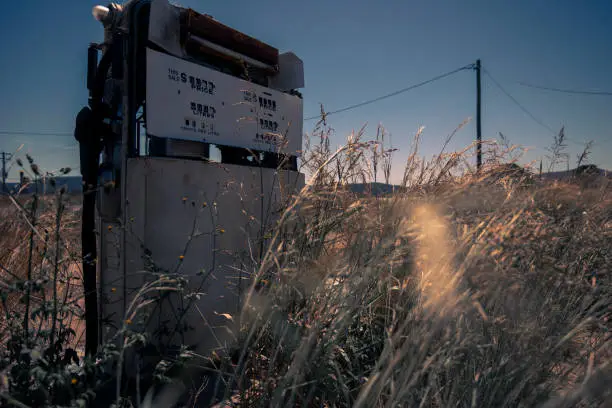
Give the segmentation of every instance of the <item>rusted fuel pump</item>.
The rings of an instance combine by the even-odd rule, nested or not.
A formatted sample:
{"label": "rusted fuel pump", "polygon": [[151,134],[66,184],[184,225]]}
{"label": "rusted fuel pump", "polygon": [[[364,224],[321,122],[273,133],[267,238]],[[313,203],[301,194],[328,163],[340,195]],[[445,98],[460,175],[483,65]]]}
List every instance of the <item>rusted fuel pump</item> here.
{"label": "rusted fuel pump", "polygon": [[[304,86],[303,62],[291,52],[281,54],[273,47],[224,25],[207,15],[173,5],[164,0],[133,0],[121,5],[95,6],[93,15],[104,26],[104,43],[89,45],[87,82],[90,103],[77,114],[75,134],[80,146],[81,170],[84,184],[82,237],[86,324],[86,352],[90,354],[122,324],[130,300],[145,281],[146,258],[153,258],[159,269],[172,270],[180,262],[181,270],[195,278],[201,270],[209,274],[205,282],[194,283],[205,295],[197,303],[204,316],[186,314],[185,321],[196,328],[179,340],[206,352],[219,346],[227,336],[227,322],[222,316],[239,312],[248,276],[234,277],[242,264],[240,252],[261,234],[273,208],[282,201],[286,186],[302,187],[305,177],[298,171],[297,162],[302,146],[303,100],[298,90]],[[172,311],[159,309],[157,322],[172,319]],[[158,339],[168,334],[161,334],[156,322],[148,327]],[[212,151],[220,151],[220,160],[213,160]],[[203,316],[207,322],[207,329],[200,324]]]}

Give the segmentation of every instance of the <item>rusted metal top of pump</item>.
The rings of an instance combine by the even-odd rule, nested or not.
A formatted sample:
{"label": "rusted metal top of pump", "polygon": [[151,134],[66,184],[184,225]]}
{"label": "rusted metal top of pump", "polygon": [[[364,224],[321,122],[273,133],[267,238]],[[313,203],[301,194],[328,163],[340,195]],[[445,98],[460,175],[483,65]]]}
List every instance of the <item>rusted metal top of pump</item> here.
{"label": "rusted metal top of pump", "polygon": [[279,50],[263,42],[238,31],[215,20],[211,16],[198,13],[192,9],[185,9],[181,11],[181,41],[183,46],[187,40],[189,35],[193,35],[254,59],[266,64],[277,67],[279,58]]}

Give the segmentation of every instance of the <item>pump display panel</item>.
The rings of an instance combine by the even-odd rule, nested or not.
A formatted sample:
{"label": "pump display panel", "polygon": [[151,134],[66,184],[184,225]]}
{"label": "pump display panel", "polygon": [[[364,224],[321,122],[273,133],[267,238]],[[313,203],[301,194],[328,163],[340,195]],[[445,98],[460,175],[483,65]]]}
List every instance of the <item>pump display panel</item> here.
{"label": "pump display panel", "polygon": [[196,141],[266,151],[280,152],[298,156],[301,150],[302,133],[303,101],[297,96],[271,89],[171,55],[147,49],[146,108],[147,133],[154,136]]}

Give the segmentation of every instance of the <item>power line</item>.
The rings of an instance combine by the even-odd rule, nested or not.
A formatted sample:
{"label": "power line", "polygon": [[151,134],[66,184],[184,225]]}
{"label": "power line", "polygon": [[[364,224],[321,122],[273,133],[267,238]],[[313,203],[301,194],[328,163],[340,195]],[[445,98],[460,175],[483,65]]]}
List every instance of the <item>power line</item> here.
{"label": "power line", "polygon": [[[545,124],[540,120],[536,117],[513,97],[499,82],[494,79],[490,73],[484,67],[483,69],[487,75],[504,94],[510,99],[524,112],[533,120],[538,124],[547,130],[554,135],[558,135],[559,132],[553,129]],[[577,141],[565,136],[564,139],[578,145],[584,146],[588,142],[581,141]],[[597,143],[597,141],[594,142]]]}
{"label": "power line", "polygon": [[566,93],[573,94],[591,95],[604,96],[612,96],[612,92],[602,91],[589,91],[579,90],[563,89],[536,85],[520,82],[519,84],[523,86],[538,89],[556,92]]}
{"label": "power line", "polygon": [[5,135],[20,135],[47,136],[73,136],[73,133],[61,132],[38,132],[16,131],[4,131],[0,130],[0,134]]}
{"label": "power line", "polygon": [[557,136],[558,132],[554,130],[550,127],[537,118],[528,110],[521,104],[507,91],[505,89],[499,82],[495,80],[487,69],[483,67],[483,69],[486,74],[499,89],[511,100],[525,113],[535,122],[553,134]]}
{"label": "power line", "polygon": [[[356,104],[337,110],[329,112],[324,113],[324,116],[327,116],[347,111],[377,102],[406,92],[447,77],[463,70],[472,69],[474,65],[470,64],[465,66],[435,77],[430,79],[408,87],[399,90],[364,102]],[[303,120],[308,121],[320,118],[322,115],[318,115],[310,117]]]}
{"label": "power line", "polygon": [[[474,68],[475,64],[470,64],[437,76],[427,80],[393,92],[385,95],[340,109],[334,111],[323,113],[325,117],[335,114],[344,112],[374,103],[401,94],[447,77],[464,70]],[[497,87],[526,114],[536,123],[554,135],[559,133],[536,117],[511,95],[491,74],[484,66],[482,69]],[[39,132],[17,131],[6,131],[0,130],[0,135],[63,136],[61,137],[73,136],[73,133],[67,132]],[[578,94],[601,95],[612,96],[612,92],[581,91],[560,89],[528,84],[524,83],[519,84],[529,87],[552,91]],[[304,119],[304,121],[308,121],[320,118],[323,115],[316,115]],[[565,139],[578,144],[584,145],[587,142],[578,142],[566,137]]]}

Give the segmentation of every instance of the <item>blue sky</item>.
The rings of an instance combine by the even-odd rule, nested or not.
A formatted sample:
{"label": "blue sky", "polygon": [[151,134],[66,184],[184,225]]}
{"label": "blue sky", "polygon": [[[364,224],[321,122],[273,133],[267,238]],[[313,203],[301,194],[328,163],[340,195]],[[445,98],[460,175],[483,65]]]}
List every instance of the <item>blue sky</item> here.
{"label": "blue sky", "polygon": [[[228,0],[211,2],[185,0],[179,4],[213,16],[220,21],[277,47],[282,51],[292,50],[304,60],[306,76],[304,116],[318,114],[320,102],[330,111],[392,92],[481,59],[483,65],[501,85],[538,119],[555,130],[565,125],[572,158],[582,149],[579,142],[592,139],[596,142],[591,162],[612,170],[612,97],[554,93],[523,87],[520,82],[560,88],[612,91],[612,2],[608,0],[570,1],[517,0],[509,1],[464,0],[460,1],[364,1],[300,1],[262,0],[255,2]],[[78,165],[77,145],[72,136],[74,117],[87,100],[85,77],[87,44],[102,39],[102,26],[92,18],[91,9],[98,2],[89,0],[54,1],[24,0],[5,4],[0,19],[0,47],[3,56],[0,65],[0,131],[69,133],[60,136],[0,135],[0,150],[11,152],[21,144],[48,170]],[[475,138],[475,72],[464,71],[440,81],[380,102],[330,117],[330,122],[336,131],[332,144],[338,146],[350,131],[368,124],[368,135],[374,136],[378,122],[392,135],[393,146],[400,149],[395,159],[398,174],[417,128],[425,125],[422,152],[429,156],[437,152],[447,135],[467,117],[473,120],[455,136],[451,149],[463,148]],[[483,74],[483,139],[496,138],[501,131],[514,143],[535,148],[525,157],[529,161],[547,153],[541,149],[553,142],[551,133],[531,119]],[[306,121],[304,130],[309,133],[313,123]]]}

